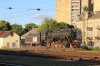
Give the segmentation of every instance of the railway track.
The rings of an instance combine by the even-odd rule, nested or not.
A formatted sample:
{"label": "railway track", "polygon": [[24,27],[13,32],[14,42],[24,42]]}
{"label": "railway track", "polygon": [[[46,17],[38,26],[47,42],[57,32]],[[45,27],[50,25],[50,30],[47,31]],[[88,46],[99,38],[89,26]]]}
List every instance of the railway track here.
{"label": "railway track", "polygon": [[27,56],[41,57],[44,58],[53,58],[58,59],[71,60],[80,61],[84,61],[95,62],[100,63],[100,53],[84,52],[78,52],[64,51],[59,51],[61,52],[57,51],[43,50],[0,50],[0,54],[10,55],[14,55]]}
{"label": "railway track", "polygon": [[12,64],[0,63],[0,66],[24,66],[22,65],[18,65]]}

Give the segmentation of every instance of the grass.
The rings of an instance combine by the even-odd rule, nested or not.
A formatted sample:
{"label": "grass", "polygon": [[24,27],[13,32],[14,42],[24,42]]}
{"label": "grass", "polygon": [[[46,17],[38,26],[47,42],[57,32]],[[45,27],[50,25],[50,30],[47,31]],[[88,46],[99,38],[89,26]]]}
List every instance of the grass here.
{"label": "grass", "polygon": [[18,48],[6,49],[3,50],[46,50],[59,51],[75,51],[73,50],[77,51],[85,51],[85,49],[79,49],[77,50],[77,48],[61,48],[57,47],[59,48],[55,47],[54,48],[46,47],[25,47],[23,48]]}
{"label": "grass", "polygon": [[42,47],[26,47],[22,48],[18,48],[8,49],[3,49],[6,50],[45,50],[58,51],[70,51],[75,52],[73,51],[78,52],[98,52],[96,53],[100,52],[100,50],[96,49],[87,50],[78,48],[56,48],[58,47],[54,48]]}
{"label": "grass", "polygon": [[95,51],[99,52],[100,50],[99,48],[92,48],[91,51]]}

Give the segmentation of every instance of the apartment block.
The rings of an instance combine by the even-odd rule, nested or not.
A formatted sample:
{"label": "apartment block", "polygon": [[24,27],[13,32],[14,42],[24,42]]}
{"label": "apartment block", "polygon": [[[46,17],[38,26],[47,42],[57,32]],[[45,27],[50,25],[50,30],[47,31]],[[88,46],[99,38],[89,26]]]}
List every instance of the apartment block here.
{"label": "apartment block", "polygon": [[71,0],[57,0],[56,4],[57,2],[56,9],[56,20],[59,22],[65,22],[69,24],[71,24]]}
{"label": "apartment block", "polygon": [[100,0],[94,0],[94,12],[99,11],[100,11]]}
{"label": "apartment block", "polygon": [[[94,2],[92,0],[56,0],[56,20],[57,20],[57,22],[64,22],[69,24],[75,24],[78,19],[78,16],[81,15],[82,12],[83,12],[83,8],[84,6],[87,6],[88,8],[90,8],[89,10],[91,10],[92,11],[94,9],[92,8],[92,3]],[[91,8],[90,8],[91,7]]]}

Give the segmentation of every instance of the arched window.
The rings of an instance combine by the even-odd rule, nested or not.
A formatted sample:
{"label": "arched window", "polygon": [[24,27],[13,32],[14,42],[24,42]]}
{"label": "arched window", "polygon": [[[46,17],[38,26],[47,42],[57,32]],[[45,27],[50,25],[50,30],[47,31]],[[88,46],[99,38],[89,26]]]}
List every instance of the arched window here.
{"label": "arched window", "polygon": [[98,36],[98,31],[95,31],[95,36]]}
{"label": "arched window", "polygon": [[92,27],[92,23],[90,21],[88,24],[88,27]]}
{"label": "arched window", "polygon": [[98,26],[98,22],[96,22],[95,24],[96,28]]}
{"label": "arched window", "polygon": [[92,37],[92,32],[90,30],[88,33],[88,37]]}

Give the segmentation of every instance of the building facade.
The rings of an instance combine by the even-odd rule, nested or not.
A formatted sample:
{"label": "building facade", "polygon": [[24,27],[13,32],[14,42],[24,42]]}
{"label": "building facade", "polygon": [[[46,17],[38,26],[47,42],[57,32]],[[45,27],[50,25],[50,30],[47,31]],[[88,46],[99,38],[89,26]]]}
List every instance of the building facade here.
{"label": "building facade", "polygon": [[99,3],[100,5],[100,0],[94,0],[94,12],[99,11],[100,11],[100,6]]}
{"label": "building facade", "polygon": [[0,30],[0,48],[20,48],[20,36],[15,33],[11,31],[3,31],[1,32]]}
{"label": "building facade", "polygon": [[[29,31],[21,36],[21,47],[24,47],[28,44],[24,43],[26,42],[26,37],[28,37],[30,37],[31,38],[29,35],[37,35],[38,31],[37,33],[38,28],[33,28],[33,29]],[[31,39],[28,38],[28,40],[29,41]],[[30,43],[31,43],[31,42],[30,41]],[[27,42],[27,43],[28,43],[28,42]]]}
{"label": "building facade", "polygon": [[59,22],[68,22],[66,23],[71,24],[71,8],[70,10],[71,6],[71,0],[55,0],[57,1],[56,4],[56,20]]}
{"label": "building facade", "polygon": [[79,19],[77,19],[80,14],[81,16],[81,14],[83,11],[84,6],[86,6],[91,9],[88,10],[92,11],[93,9],[93,0],[56,0],[56,18],[57,22],[64,22],[69,24],[73,24]]}
{"label": "building facade", "polygon": [[84,5],[85,7],[86,5],[89,9],[89,11],[93,11],[94,1],[95,0],[80,0],[81,2],[81,12],[83,12]]}
{"label": "building facade", "polygon": [[[100,12],[97,12],[97,13],[89,15],[87,16],[89,17],[85,16],[83,17],[87,17],[87,18],[80,20],[76,23],[77,31],[76,29],[77,34],[77,38],[80,39],[82,39],[82,44],[85,45],[90,48],[100,48]],[[87,14],[89,13],[85,13],[85,15]]]}

